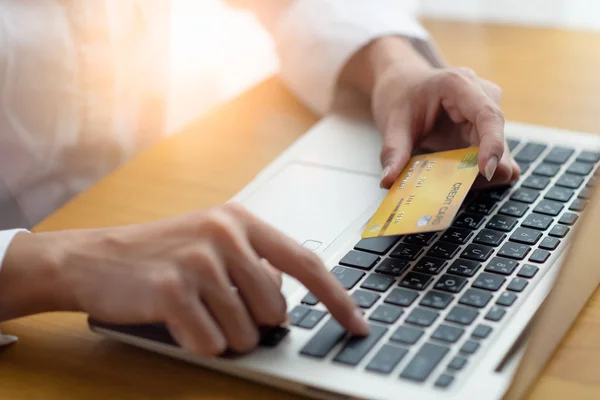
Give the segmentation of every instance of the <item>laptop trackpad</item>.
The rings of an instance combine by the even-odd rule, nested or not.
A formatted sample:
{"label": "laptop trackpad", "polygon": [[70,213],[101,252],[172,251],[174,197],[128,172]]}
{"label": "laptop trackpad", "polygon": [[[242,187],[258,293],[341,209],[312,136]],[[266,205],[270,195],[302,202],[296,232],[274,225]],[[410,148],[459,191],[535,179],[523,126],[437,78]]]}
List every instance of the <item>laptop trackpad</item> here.
{"label": "laptop trackpad", "polygon": [[292,163],[287,165],[242,201],[245,207],[254,214],[305,246],[317,252],[323,251],[353,222],[370,206],[382,199],[382,192],[379,188],[379,177],[362,173],[337,169],[325,166]]}

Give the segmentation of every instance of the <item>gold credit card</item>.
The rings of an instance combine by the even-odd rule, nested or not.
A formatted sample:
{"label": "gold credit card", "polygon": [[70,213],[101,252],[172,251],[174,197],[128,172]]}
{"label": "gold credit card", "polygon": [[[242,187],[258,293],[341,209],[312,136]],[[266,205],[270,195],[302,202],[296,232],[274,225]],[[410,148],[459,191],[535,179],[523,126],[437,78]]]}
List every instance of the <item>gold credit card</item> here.
{"label": "gold credit card", "polygon": [[426,154],[416,156],[411,159],[394,184],[363,232],[362,237],[367,238],[382,236],[402,235],[443,230],[450,226],[479,172],[477,162],[479,147],[472,147],[456,150]]}

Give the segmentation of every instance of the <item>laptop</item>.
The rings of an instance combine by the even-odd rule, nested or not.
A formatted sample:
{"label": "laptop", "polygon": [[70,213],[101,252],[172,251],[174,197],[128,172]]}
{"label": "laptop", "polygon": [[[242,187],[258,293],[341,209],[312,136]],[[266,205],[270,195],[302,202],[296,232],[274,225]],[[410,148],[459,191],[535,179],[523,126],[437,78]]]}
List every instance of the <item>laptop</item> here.
{"label": "laptop", "polygon": [[509,146],[523,172],[519,181],[511,186],[470,192],[452,226],[445,231],[405,236],[363,239],[359,236],[387,192],[379,188],[381,136],[369,121],[337,115],[325,118],[278,157],[234,197],[235,201],[319,255],[363,310],[372,330],[367,338],[349,337],[318,301],[295,279],[285,275],[282,290],[289,304],[290,325],[262,330],[259,348],[247,355],[228,354],[218,358],[201,358],[179,348],[163,325],[113,325],[90,319],[90,328],[103,336],[219,371],[316,398],[349,399],[443,398],[516,399],[524,395],[598,284],[600,273],[591,252],[599,233],[600,204],[593,195],[600,152],[600,136],[511,122],[506,125]]}

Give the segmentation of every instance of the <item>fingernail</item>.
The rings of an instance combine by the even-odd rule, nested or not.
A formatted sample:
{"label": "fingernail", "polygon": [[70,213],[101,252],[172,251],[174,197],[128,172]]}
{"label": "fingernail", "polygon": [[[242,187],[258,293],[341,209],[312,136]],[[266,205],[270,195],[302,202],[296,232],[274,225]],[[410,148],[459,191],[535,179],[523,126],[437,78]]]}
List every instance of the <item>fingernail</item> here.
{"label": "fingernail", "polygon": [[498,158],[494,156],[494,157],[490,158],[485,168],[485,175],[487,180],[490,181],[493,177],[498,165]]}
{"label": "fingernail", "polygon": [[6,345],[14,343],[18,341],[18,337],[11,335],[4,335],[0,334],[0,346]]}
{"label": "fingernail", "polygon": [[368,335],[370,330],[368,324],[365,322],[363,314],[361,310],[356,308],[354,316],[355,314],[356,325],[358,329],[358,333],[364,335]]}
{"label": "fingernail", "polygon": [[387,165],[383,170],[381,178],[381,182],[380,186],[383,187],[383,182],[385,179],[389,174],[391,170],[391,166]]}

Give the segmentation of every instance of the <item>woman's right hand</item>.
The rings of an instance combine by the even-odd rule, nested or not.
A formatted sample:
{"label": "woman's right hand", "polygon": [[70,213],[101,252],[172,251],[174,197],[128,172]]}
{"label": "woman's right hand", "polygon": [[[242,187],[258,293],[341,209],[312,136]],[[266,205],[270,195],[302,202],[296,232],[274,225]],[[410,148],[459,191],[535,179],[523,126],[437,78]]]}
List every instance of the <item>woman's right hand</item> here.
{"label": "woman's right hand", "polygon": [[[83,311],[96,319],[110,323],[132,324],[164,322],[178,343],[192,352],[207,356],[220,354],[226,349],[246,353],[256,346],[259,339],[258,326],[276,326],[286,320],[286,302],[280,291],[281,271],[300,280],[329,309],[333,316],[350,332],[359,335],[368,334],[368,328],[357,306],[317,256],[238,206],[229,204],[218,207],[152,223],[114,228],[17,235],[8,250],[0,279],[0,320],[53,309]],[[34,291],[29,297],[23,295],[27,290]],[[33,286],[28,279],[37,279]],[[7,309],[2,304],[13,306]]]}

